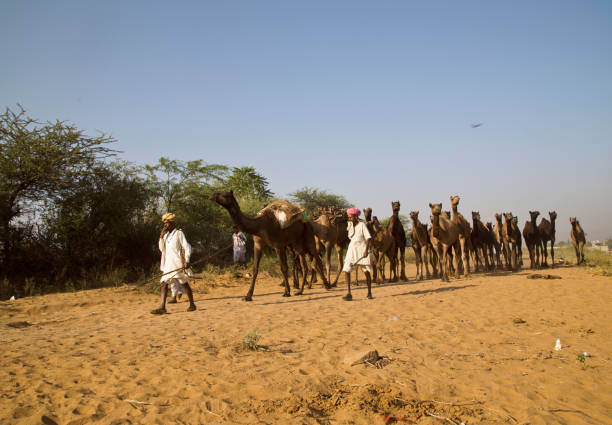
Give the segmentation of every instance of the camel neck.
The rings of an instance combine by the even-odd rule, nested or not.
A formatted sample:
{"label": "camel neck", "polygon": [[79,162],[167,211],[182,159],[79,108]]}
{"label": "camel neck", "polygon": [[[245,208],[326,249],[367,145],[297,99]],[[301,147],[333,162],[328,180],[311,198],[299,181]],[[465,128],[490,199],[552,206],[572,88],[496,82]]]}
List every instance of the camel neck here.
{"label": "camel neck", "polygon": [[235,224],[236,224],[247,233],[257,235],[259,232],[259,228],[257,224],[258,219],[250,218],[244,215],[238,206],[233,205],[227,208],[227,209],[231,217]]}

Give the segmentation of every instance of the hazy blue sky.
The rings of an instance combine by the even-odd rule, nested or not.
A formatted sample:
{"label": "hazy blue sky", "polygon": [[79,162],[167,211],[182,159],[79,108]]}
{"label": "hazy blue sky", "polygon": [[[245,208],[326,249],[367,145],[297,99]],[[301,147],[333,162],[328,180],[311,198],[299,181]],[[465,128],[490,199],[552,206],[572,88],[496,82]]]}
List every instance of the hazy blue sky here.
{"label": "hazy blue sky", "polygon": [[570,216],[578,216],[590,240],[612,236],[612,1],[606,1],[213,1],[184,2],[124,1],[23,1],[3,2],[0,6],[0,106],[15,108],[19,102],[36,118],[69,120],[93,135],[97,129],[115,136],[122,158],[139,164],[154,163],[160,157],[254,167],[269,179],[271,188],[279,198],[306,185],[343,195],[361,209],[369,205],[380,218],[391,215],[390,201],[401,200],[403,214],[420,209],[422,221],[429,221],[429,202],[442,202],[446,209],[450,195],[461,194],[460,210],[467,218],[476,209],[488,222],[496,211],[511,211],[519,216],[521,229],[529,210],[558,211],[558,239],[568,239]]}

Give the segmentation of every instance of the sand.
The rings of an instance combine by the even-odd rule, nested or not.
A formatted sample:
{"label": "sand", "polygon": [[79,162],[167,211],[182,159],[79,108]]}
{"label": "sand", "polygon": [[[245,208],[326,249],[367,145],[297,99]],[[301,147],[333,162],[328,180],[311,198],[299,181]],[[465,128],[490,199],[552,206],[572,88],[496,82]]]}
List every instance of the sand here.
{"label": "sand", "polygon": [[[344,284],[329,292],[316,284],[301,297],[283,298],[278,278],[260,276],[252,303],[242,301],[250,280],[245,277],[216,276],[195,283],[197,312],[186,312],[187,301],[168,306],[169,315],[153,316],[148,312],[158,305],[158,297],[133,286],[34,297],[0,302],[1,355],[0,380],[0,424],[219,424],[384,424],[386,415],[420,424],[612,424],[612,279],[593,275],[584,268],[566,266],[540,272],[558,275],[561,280],[527,279],[530,272],[479,274],[446,283],[436,280],[414,281],[414,265],[406,266],[411,281],[374,287],[374,300],[367,300],[363,283],[354,289],[354,302],[343,302]],[[351,366],[351,361],[370,350],[377,350],[381,359]],[[243,348],[246,333],[258,331],[257,351]],[[592,356],[580,361],[578,355],[586,351]],[[558,338],[563,349],[553,349]]]}

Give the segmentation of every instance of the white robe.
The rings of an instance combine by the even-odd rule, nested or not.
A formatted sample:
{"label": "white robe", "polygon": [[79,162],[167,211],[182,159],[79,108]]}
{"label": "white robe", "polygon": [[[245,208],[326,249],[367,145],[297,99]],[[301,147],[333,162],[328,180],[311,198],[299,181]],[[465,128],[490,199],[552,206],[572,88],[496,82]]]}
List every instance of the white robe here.
{"label": "white robe", "polygon": [[344,272],[351,272],[357,264],[367,271],[371,271],[370,267],[372,263],[371,258],[371,254],[369,251],[367,256],[363,258],[366,246],[366,241],[372,238],[366,226],[363,222],[360,222],[356,225],[349,221],[347,226],[348,234],[350,241],[344,263],[343,270]]}
{"label": "white robe", "polygon": [[233,242],[233,258],[234,262],[242,261],[243,263],[246,259],[246,237],[243,232],[238,232],[238,234],[234,233],[232,234]]}
{"label": "white robe", "polygon": [[188,276],[184,270],[179,270],[172,273],[167,273],[174,270],[182,268],[185,264],[189,262],[191,254],[191,246],[187,241],[183,232],[177,228],[163,237],[159,239],[159,247],[161,254],[160,270],[164,273],[160,280],[162,283],[172,279],[181,284],[188,282]]}

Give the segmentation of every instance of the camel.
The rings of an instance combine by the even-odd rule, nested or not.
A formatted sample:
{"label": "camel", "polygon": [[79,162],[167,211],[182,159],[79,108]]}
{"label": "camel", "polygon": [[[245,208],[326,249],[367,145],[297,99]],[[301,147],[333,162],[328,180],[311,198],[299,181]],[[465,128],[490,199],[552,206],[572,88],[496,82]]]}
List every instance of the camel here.
{"label": "camel", "polygon": [[492,231],[494,241],[493,242],[495,248],[495,252],[496,262],[497,268],[501,269],[502,267],[501,258],[502,254],[504,258],[504,263],[508,268],[508,257],[507,259],[503,243],[503,230],[502,217],[503,217],[501,213],[495,213],[495,217],[496,223],[493,227]]}
{"label": "camel", "polygon": [[[480,263],[484,264],[484,270],[490,270],[489,257],[489,250],[491,246],[491,240],[492,238],[489,231],[481,221],[479,211],[472,211],[473,228],[471,234],[471,244],[473,248],[475,257],[475,271],[478,272]],[[493,256],[491,251],[490,257],[492,263]]]}
{"label": "camel", "polygon": [[418,215],[419,211],[413,211],[409,214],[413,222],[411,235],[412,241],[412,246],[415,253],[416,263],[416,278],[423,281],[423,265],[426,270],[426,276],[429,280],[431,276],[428,263],[429,261],[429,249],[430,241],[428,237],[427,227],[419,221]]}
{"label": "camel", "polygon": [[548,267],[547,260],[547,244],[549,240],[551,244],[550,252],[551,254],[551,267],[554,268],[554,247],[556,230],[555,229],[555,222],[558,214],[554,211],[549,212],[550,221],[543,217],[538,226],[538,228],[541,244],[542,254],[544,258],[541,264],[542,267]]}
{"label": "camel", "polygon": [[[336,286],[343,266],[343,251],[350,241],[348,237],[347,225],[348,219],[345,210],[335,206],[317,209],[313,215],[314,220],[311,221],[315,237],[318,256],[321,251],[321,247],[324,247],[326,256],[326,275],[329,282],[331,282],[331,259],[332,247],[335,247],[338,257],[338,270],[332,286]],[[316,277],[315,269],[313,267],[311,283],[315,281]]]}
{"label": "camel", "polygon": [[521,233],[519,229],[518,222],[518,216],[513,216],[513,226],[515,226],[518,231],[517,238],[517,242],[518,262],[519,266],[523,267],[522,250],[522,238]]}
{"label": "camel", "polygon": [[530,269],[540,268],[540,240],[538,228],[536,222],[538,215],[540,214],[539,211],[529,211],[530,217],[531,220],[524,223],[523,236],[529,252],[530,262]]}
{"label": "camel", "polygon": [[[395,240],[388,228],[383,227],[376,216],[374,216],[367,226],[372,237],[370,245],[376,253],[374,254],[375,264],[373,268],[374,276],[374,280],[377,284],[384,283],[385,278],[384,267],[384,256],[386,255],[390,263],[390,274],[389,279],[392,283],[398,281],[397,272],[397,263]],[[378,271],[380,274],[380,283],[378,279]]]}
{"label": "camel", "polygon": [[455,264],[455,277],[459,279],[458,250],[460,249],[459,240],[460,229],[455,223],[441,214],[442,203],[433,204],[429,203],[432,215],[431,218],[432,226],[430,235],[433,246],[438,255],[440,275],[442,281],[449,281],[449,269],[448,265],[449,259],[449,252],[453,247],[455,250],[454,262]]}
{"label": "camel", "polygon": [[[266,245],[274,249],[279,259],[283,276],[283,282],[285,289],[283,296],[290,297],[290,290],[288,282],[288,271],[286,249],[290,249],[301,263],[302,270],[308,270],[306,259],[306,253],[315,259],[318,271],[327,289],[331,289],[324,273],[322,263],[317,254],[313,229],[311,224],[302,220],[295,220],[290,222],[287,227],[283,227],[275,215],[268,210],[264,209],[254,218],[246,217],[241,211],[232,191],[223,193],[218,192],[211,194],[209,199],[215,202],[227,210],[235,224],[243,231],[253,235],[254,247],[253,274],[250,287],[244,299],[246,301],[252,301],[253,294],[263,247]],[[303,273],[301,289],[295,295],[302,295],[308,274]]]}
{"label": "camel", "polygon": [[521,237],[520,232],[513,218],[512,213],[504,213],[505,220],[502,228],[503,236],[504,250],[506,253],[506,257],[508,262],[507,267],[512,270],[517,270],[519,266],[519,257],[518,244]]}
{"label": "camel", "polygon": [[574,245],[576,256],[576,266],[585,261],[584,255],[585,235],[583,230],[580,225],[578,220],[574,217],[570,217],[571,229],[570,236],[571,234],[572,244]]}
{"label": "camel", "polygon": [[470,225],[464,217],[458,211],[458,205],[460,200],[460,196],[450,196],[450,198],[452,209],[452,221],[460,228],[459,240],[461,251],[461,257],[465,276],[468,277],[470,272],[469,254],[472,249],[471,242],[471,230]]}
{"label": "camel", "polygon": [[492,222],[488,222],[484,225],[488,233],[488,246],[490,261],[490,266],[492,270],[497,268],[495,260],[495,252],[499,256],[499,251],[495,251],[496,243],[493,226]]}
{"label": "camel", "polygon": [[[395,239],[395,256],[399,264],[401,272],[400,273],[400,279],[404,281],[408,280],[405,274],[405,260],[406,238],[405,230],[399,218],[400,202],[396,201],[392,203],[392,215],[389,220],[389,223],[387,227]],[[397,256],[399,250],[399,258]]]}

